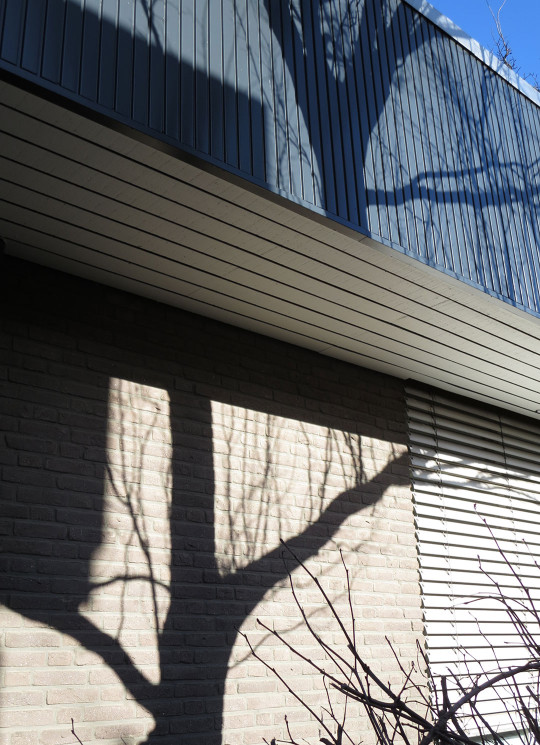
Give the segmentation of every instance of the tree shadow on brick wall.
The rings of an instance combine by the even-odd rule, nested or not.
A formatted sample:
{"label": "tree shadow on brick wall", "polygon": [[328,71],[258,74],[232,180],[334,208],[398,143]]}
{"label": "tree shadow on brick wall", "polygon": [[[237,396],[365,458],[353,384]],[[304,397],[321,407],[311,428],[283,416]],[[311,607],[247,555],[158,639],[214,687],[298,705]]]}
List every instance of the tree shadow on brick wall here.
{"label": "tree shadow on brick wall", "polygon": [[[4,467],[4,516],[11,526],[4,542],[6,573],[1,602],[29,619],[65,634],[105,663],[127,690],[128,702],[112,706],[110,725],[94,730],[103,738],[144,736],[132,721],[149,711],[156,724],[145,743],[195,742],[208,745],[221,744],[223,699],[231,655],[239,629],[268,591],[287,578],[278,538],[283,537],[305,561],[318,553],[351,516],[376,504],[390,486],[403,484],[407,456],[395,454],[379,472],[365,468],[370,455],[365,446],[374,423],[363,424],[361,412],[348,422],[355,433],[346,432],[336,415],[289,407],[252,395],[243,395],[220,380],[213,391],[200,381],[216,379],[215,369],[237,363],[239,349],[250,349],[248,335],[193,317],[175,317],[177,324],[168,339],[175,349],[156,344],[162,321],[134,333],[132,319],[119,301],[115,313],[129,315],[125,323],[115,319],[109,291],[9,261],[21,271],[5,297],[10,299],[7,325],[11,363],[4,401],[11,407],[6,445],[13,462]],[[220,344],[194,367],[204,332],[220,338]],[[299,449],[290,462],[290,447],[279,450],[292,428]],[[82,733],[94,715],[75,705]],[[145,301],[133,300],[143,319],[148,311]],[[131,711],[131,722],[122,723],[124,709]],[[315,366],[319,359],[303,352]],[[155,360],[142,370],[144,358]],[[74,315],[65,317],[66,302]]]}
{"label": "tree shadow on brick wall", "polygon": [[[125,596],[129,583],[144,583],[148,610],[153,607],[154,625],[145,634],[154,634],[159,659],[154,682],[136,677],[143,668],[129,665],[116,669],[127,689],[155,720],[155,728],[146,741],[152,743],[179,736],[212,745],[220,744],[223,727],[223,697],[233,649],[240,629],[264,597],[287,577],[278,539],[283,538],[306,560],[320,552],[350,516],[375,504],[391,484],[402,483],[405,456],[393,456],[380,473],[366,475],[365,462],[370,458],[361,437],[323,425],[324,417],[317,427],[323,456],[317,460],[310,440],[309,425],[265,412],[169,391],[171,432],[170,455],[170,488],[166,453],[161,456],[164,465],[154,464],[155,472],[164,475],[160,485],[152,478],[152,520],[160,519],[165,543],[153,548],[151,533],[145,526],[146,494],[141,473],[151,473],[146,457],[153,437],[151,424],[139,444],[140,453],[129,467],[108,468],[108,479],[115,497],[126,503],[133,526],[130,533],[130,549],[140,554],[140,570],[114,578]],[[119,598],[115,644],[122,645],[123,618],[135,617],[122,609]],[[291,456],[291,433],[305,441],[300,454]],[[159,567],[159,557],[152,556],[153,551],[170,551],[170,567]],[[132,400],[124,402],[124,411],[129,417],[129,440],[134,426]],[[119,387],[131,391],[139,385],[122,381]],[[169,510],[169,527],[165,523],[163,506]],[[120,416],[121,428],[127,436],[126,422]],[[212,425],[212,442],[204,435]],[[336,488],[336,480],[350,488]],[[168,569],[168,578],[159,574]],[[127,449],[119,442],[121,453]]]}

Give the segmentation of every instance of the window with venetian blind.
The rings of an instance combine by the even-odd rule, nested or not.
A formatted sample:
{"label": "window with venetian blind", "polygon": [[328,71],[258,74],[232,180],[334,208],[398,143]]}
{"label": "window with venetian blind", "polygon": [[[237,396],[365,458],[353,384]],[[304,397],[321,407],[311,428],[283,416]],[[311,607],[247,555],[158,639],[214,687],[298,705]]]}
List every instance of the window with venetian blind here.
{"label": "window with venetian blind", "polygon": [[[520,581],[530,590],[532,600],[540,612],[540,570],[537,561],[540,556],[540,424],[473,401],[414,385],[407,386],[413,485],[428,661],[434,680],[453,671],[461,675],[492,674],[501,666],[519,665],[530,657],[501,603],[491,599],[497,592],[496,583],[506,598],[521,612],[518,603],[526,600]],[[480,700],[481,712],[497,732],[519,731],[524,728],[515,706],[515,692],[504,683],[487,690]],[[538,681],[529,675],[519,677],[520,691],[534,710],[536,704],[527,687]],[[475,723],[462,711],[465,728],[474,735]],[[528,627],[540,643],[537,627],[528,616]],[[507,564],[496,544],[507,556]],[[456,701],[459,694],[454,690],[452,696]]]}

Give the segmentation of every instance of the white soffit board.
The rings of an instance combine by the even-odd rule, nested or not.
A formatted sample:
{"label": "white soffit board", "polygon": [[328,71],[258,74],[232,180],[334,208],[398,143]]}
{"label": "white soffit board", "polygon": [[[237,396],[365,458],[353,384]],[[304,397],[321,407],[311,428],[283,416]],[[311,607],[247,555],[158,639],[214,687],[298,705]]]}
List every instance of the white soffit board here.
{"label": "white soffit board", "polygon": [[540,321],[371,239],[193,159],[187,160],[178,152],[165,152],[115,129],[96,122],[11,85],[2,82],[0,112],[0,233],[8,253],[214,318],[399,377],[415,379],[534,416],[540,404]]}

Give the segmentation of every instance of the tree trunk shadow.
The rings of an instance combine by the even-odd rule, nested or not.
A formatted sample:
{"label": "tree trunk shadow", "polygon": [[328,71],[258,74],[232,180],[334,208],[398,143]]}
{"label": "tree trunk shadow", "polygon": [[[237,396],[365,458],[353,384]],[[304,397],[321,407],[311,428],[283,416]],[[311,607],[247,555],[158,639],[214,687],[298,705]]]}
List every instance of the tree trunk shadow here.
{"label": "tree trunk shadow", "polygon": [[[88,350],[85,356],[73,355],[72,367],[50,368],[57,373],[47,412],[37,403],[24,405],[23,398],[41,398],[41,388],[33,386],[15,353],[8,386],[24,431],[7,434],[8,451],[24,453],[30,442],[24,432],[34,431],[36,447],[46,441],[54,452],[43,470],[6,466],[3,475],[15,485],[3,491],[3,515],[12,524],[11,533],[2,539],[8,570],[2,577],[1,602],[26,618],[66,635],[87,651],[99,657],[126,689],[128,700],[146,709],[156,722],[146,740],[149,745],[194,741],[202,745],[221,744],[225,687],[238,632],[268,591],[286,577],[280,545],[226,572],[216,556],[214,448],[211,399],[193,392],[191,384],[184,392],[170,388],[170,504],[167,523],[170,534],[170,603],[161,623],[156,618],[158,677],[151,681],[133,659],[133,649],[107,626],[98,606],[90,615],[84,610],[96,589],[92,562],[105,545],[115,549],[114,532],[108,523],[111,478],[108,474],[109,436],[122,437],[107,407],[107,379],[99,366],[112,367],[95,354],[111,326],[101,294],[109,290],[92,288],[94,294],[86,296],[77,282],[55,280],[52,272],[46,289],[55,296],[48,303],[47,315],[60,321],[43,320],[43,270],[22,267],[20,288],[15,278],[4,296],[19,325],[40,318],[40,338],[71,343],[69,336],[60,337],[67,302],[79,316],[79,322],[104,326],[94,338],[76,337],[79,347]],[[364,454],[359,451],[356,472],[348,477],[351,488],[342,490],[317,513],[288,543],[305,560],[317,554],[337,533],[347,518],[376,504],[391,485],[403,484],[407,455],[392,458],[380,472],[368,479],[362,471]],[[140,544],[144,538],[132,528],[144,509],[134,503],[130,511],[124,503],[121,514]],[[91,415],[92,432],[86,435],[74,407],[80,403]],[[145,581],[151,584],[154,598],[162,591],[163,577],[147,569]],[[152,614],[136,594],[126,593],[126,598],[142,605],[131,612],[136,617]],[[305,412],[306,416],[329,430],[337,425],[330,418]],[[138,574],[112,577],[110,568],[107,582],[128,583],[141,580]],[[116,455],[129,454],[129,435],[114,446]],[[74,475],[63,469],[75,465],[92,476]],[[232,392],[233,406],[242,407],[241,399]],[[141,485],[144,479],[131,475],[130,484]],[[141,385],[153,385],[151,371]],[[81,391],[82,380],[90,381],[92,387]],[[132,422],[129,407],[124,407],[128,422]],[[55,459],[61,450],[66,459]],[[51,422],[38,419],[46,414]],[[354,425],[362,428],[360,417]],[[27,307],[21,310],[22,297]]]}
{"label": "tree trunk shadow", "polygon": [[[153,689],[151,698],[139,701],[150,711],[157,723],[146,743],[162,743],[165,733],[185,736],[196,732],[195,727],[200,726],[196,741],[211,745],[221,745],[223,718],[223,700],[232,651],[238,639],[239,630],[271,588],[287,577],[287,569],[282,559],[282,549],[280,545],[244,566],[226,574],[221,573],[217,562],[213,501],[214,483],[209,480],[199,492],[205,504],[207,528],[197,535],[173,537],[173,563],[171,581],[171,604],[160,642],[162,686],[169,687],[171,679],[175,681],[174,696],[183,715],[171,722],[167,707],[162,714],[160,702],[160,687]],[[370,480],[340,493],[301,533],[286,541],[305,561],[317,554],[336,534],[343,523],[352,515],[375,505],[391,485],[403,483],[403,467],[408,465],[408,453],[392,459],[383,470]],[[173,479],[173,511],[191,508],[197,500]],[[203,584],[191,584],[184,574],[195,566],[203,567]],[[173,463],[181,463],[189,456],[173,435]],[[174,547],[186,553],[187,568],[175,563]],[[182,419],[182,409],[171,398],[171,417],[173,421]],[[205,471],[213,473],[212,452],[208,450]],[[201,698],[205,700],[205,710],[198,719],[189,718],[202,706]]]}

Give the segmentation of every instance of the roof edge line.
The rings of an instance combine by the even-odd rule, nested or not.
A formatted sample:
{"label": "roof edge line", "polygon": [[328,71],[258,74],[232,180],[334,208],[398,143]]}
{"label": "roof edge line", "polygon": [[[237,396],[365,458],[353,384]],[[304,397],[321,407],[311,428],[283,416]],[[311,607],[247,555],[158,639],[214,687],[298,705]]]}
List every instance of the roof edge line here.
{"label": "roof edge line", "polygon": [[420,13],[435,25],[442,30],[468,51],[537,105],[540,106],[540,92],[514,71],[503,63],[490,51],[484,47],[466,32],[438,10],[426,0],[402,0]]}

